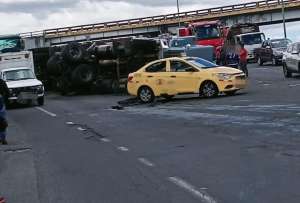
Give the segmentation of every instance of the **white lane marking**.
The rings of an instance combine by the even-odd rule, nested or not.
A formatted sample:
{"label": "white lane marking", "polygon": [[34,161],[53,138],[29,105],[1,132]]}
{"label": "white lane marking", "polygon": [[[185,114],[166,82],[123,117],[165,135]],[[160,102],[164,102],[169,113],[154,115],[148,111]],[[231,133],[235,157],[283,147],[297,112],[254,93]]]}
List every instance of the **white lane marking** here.
{"label": "white lane marking", "polygon": [[138,161],[145,165],[150,167],[154,167],[155,165],[153,163],[146,159],[141,157],[142,158],[138,158]]}
{"label": "white lane marking", "polygon": [[198,190],[192,185],[181,179],[177,177],[169,177],[168,180],[178,186],[191,193],[196,197],[199,198],[202,202],[207,203],[217,203],[217,202],[213,197],[209,196],[206,192],[202,192]]}
{"label": "white lane marking", "polygon": [[117,148],[121,151],[122,151],[126,152],[130,150],[129,149],[125,147],[122,146]]}
{"label": "white lane marking", "polygon": [[300,86],[300,84],[290,84],[287,86],[293,87]]}
{"label": "white lane marking", "polygon": [[87,130],[81,127],[76,128],[80,131],[85,131]]}
{"label": "white lane marking", "polygon": [[50,115],[52,117],[56,117],[57,115],[46,110],[40,107],[35,107],[36,109],[41,111],[47,114],[48,115]]}
{"label": "white lane marking", "polygon": [[101,138],[100,140],[104,142],[108,142],[106,143],[111,142],[111,140],[107,138]]}
{"label": "white lane marking", "polygon": [[71,122],[66,122],[67,125],[75,125],[75,123]]}

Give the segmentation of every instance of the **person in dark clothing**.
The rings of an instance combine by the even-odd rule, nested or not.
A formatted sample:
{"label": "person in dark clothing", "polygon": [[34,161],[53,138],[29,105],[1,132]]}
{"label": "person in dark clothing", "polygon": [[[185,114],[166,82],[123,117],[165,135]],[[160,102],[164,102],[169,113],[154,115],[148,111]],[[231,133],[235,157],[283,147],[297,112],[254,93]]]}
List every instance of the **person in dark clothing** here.
{"label": "person in dark clothing", "polygon": [[9,94],[9,90],[5,81],[1,79],[0,80],[0,144],[7,145],[6,136],[6,130],[8,125],[6,117],[6,111],[5,104],[8,100]]}
{"label": "person in dark clothing", "polygon": [[240,64],[240,69],[244,72],[247,77],[248,77],[247,61],[248,51],[244,48],[244,44],[242,42],[240,45],[240,52],[239,54],[240,62],[239,66]]}

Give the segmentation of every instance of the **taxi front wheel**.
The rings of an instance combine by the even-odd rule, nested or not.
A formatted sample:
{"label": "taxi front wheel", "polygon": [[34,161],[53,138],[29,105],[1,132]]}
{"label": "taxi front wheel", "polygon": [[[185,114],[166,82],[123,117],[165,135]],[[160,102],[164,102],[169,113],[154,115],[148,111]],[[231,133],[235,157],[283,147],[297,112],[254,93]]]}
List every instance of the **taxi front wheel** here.
{"label": "taxi front wheel", "polygon": [[205,82],[201,85],[200,92],[201,95],[207,98],[216,97],[219,93],[218,87],[217,86],[214,82],[208,81]]}
{"label": "taxi front wheel", "polygon": [[155,96],[151,88],[150,88],[146,86],[142,87],[141,87],[138,92],[138,96],[139,100],[143,103],[149,103],[153,101],[154,101]]}

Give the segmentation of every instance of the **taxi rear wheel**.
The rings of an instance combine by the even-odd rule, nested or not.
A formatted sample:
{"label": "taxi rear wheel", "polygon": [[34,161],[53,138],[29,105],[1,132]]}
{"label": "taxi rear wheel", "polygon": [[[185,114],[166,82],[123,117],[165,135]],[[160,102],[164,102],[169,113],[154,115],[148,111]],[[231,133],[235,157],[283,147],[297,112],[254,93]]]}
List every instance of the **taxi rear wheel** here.
{"label": "taxi rear wheel", "polygon": [[203,83],[200,89],[200,94],[203,96],[207,98],[216,97],[219,93],[218,87],[217,86],[214,82],[210,81],[207,81]]}
{"label": "taxi rear wheel", "polygon": [[149,103],[153,101],[155,97],[154,93],[153,93],[152,89],[146,86],[144,86],[140,88],[138,92],[138,96],[139,100],[143,103]]}

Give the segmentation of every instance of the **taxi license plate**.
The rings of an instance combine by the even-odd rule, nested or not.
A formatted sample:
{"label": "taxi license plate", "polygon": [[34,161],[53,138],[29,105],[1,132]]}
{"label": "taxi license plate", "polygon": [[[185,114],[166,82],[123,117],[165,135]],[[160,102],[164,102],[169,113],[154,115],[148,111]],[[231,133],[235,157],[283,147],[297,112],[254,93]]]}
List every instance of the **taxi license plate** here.
{"label": "taxi license plate", "polygon": [[18,99],[21,100],[33,100],[37,99],[37,94],[31,93],[23,92],[19,94]]}

